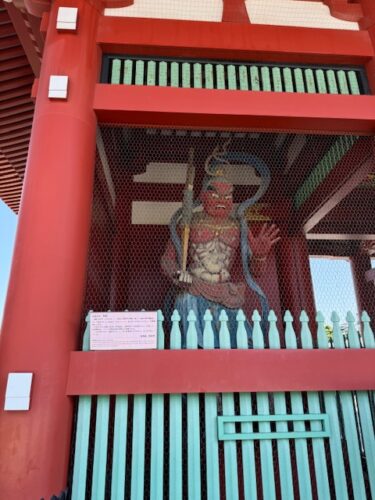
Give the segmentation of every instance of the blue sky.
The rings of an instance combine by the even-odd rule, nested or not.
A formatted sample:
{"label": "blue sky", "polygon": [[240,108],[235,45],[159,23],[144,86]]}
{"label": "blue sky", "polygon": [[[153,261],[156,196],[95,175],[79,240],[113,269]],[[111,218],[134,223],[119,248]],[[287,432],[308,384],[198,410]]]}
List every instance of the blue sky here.
{"label": "blue sky", "polygon": [[[333,259],[311,258],[310,261],[313,279],[314,289],[317,309],[322,311],[328,323],[332,310],[336,311],[344,322],[346,313],[349,309],[356,315],[357,309],[355,296],[349,261],[345,259]],[[2,318],[12,256],[17,222],[17,217],[0,199],[0,324]]]}
{"label": "blue sky", "polygon": [[6,293],[9,276],[12,255],[13,251],[16,228],[17,224],[17,217],[0,199],[0,324],[1,324]]}

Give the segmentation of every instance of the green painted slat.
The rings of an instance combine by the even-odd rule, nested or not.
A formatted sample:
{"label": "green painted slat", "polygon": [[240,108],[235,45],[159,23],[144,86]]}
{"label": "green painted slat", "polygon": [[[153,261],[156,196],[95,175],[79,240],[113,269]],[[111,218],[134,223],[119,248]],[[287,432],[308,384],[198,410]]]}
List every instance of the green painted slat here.
{"label": "green painted slat", "polygon": [[162,61],[163,62],[159,62],[158,81],[158,85],[161,86],[167,86],[167,79],[168,67],[166,62]]}
{"label": "green painted slat", "polygon": [[243,90],[249,90],[248,74],[246,66],[241,66],[239,67],[239,71],[240,89]]}
{"label": "green painted slat", "polygon": [[[200,453],[200,427],[199,404],[199,394],[187,394],[187,429],[188,441],[187,445],[188,459],[188,497],[195,500],[199,500],[201,497],[201,476]],[[193,311],[191,309],[187,317],[188,322],[188,328],[186,336],[186,349],[197,349],[198,345],[197,340],[196,321],[196,317]]]}
{"label": "green painted slat", "polygon": [[[336,393],[332,391],[325,391],[323,394],[325,410],[329,414],[331,435],[329,441],[331,455],[332,469],[334,481],[336,497],[341,500],[348,500],[348,494],[347,485],[343,455],[340,426],[336,398]],[[328,341],[324,326],[324,317],[319,311],[316,318],[318,328],[317,332],[318,346],[321,349],[329,349]]]}
{"label": "green painted slat", "polygon": [[337,73],[337,77],[340,93],[341,94],[349,94],[349,88],[346,76],[346,72],[342,70],[339,70]]}
{"label": "green painted slat", "polygon": [[[286,499],[293,498],[294,494],[293,489],[293,483],[289,439],[278,439],[277,445],[279,469],[281,493],[282,497]],[[280,338],[276,322],[278,321],[274,311],[270,311],[268,318],[269,324],[269,343],[270,349],[280,349]],[[276,414],[285,415],[287,414],[287,409],[285,393],[279,392],[274,394],[274,410]],[[285,421],[276,422],[276,432],[288,432],[288,423]]]}
{"label": "green painted slat", "polygon": [[[255,458],[254,445],[254,441],[241,441],[244,494],[245,500],[249,500],[257,498],[257,482]],[[245,324],[246,318],[242,310],[239,311],[236,318],[238,325],[236,338],[238,349],[248,349],[248,339]],[[240,410],[240,414],[244,416],[252,416],[252,406],[251,395],[247,393],[239,393]],[[241,432],[246,433],[251,433],[253,430],[253,423],[243,423],[241,426]]]}
{"label": "green painted slat", "polygon": [[225,80],[224,67],[222,64],[218,64],[217,66],[216,64],[216,88],[219,89],[224,89],[226,88],[225,84]]}
{"label": "green painted slat", "polygon": [[75,450],[74,459],[74,466],[72,488],[72,500],[86,500],[86,489],[87,467],[88,455],[89,437],[91,410],[91,396],[79,396],[76,430]]}
{"label": "green painted slat", "polygon": [[[73,477],[72,486],[72,500],[86,500],[86,489],[87,467],[90,425],[91,411],[91,396],[80,396],[78,402],[78,406],[76,430],[75,448]],[[86,328],[83,336],[82,351],[89,351],[90,339],[90,311],[86,317]]]}
{"label": "green painted slat", "polygon": [[316,89],[314,77],[314,73],[313,73],[312,69],[306,69],[305,72],[305,78],[307,90],[308,93],[316,93]]}
{"label": "green painted slat", "polygon": [[132,84],[133,72],[133,61],[131,60],[125,60],[124,65],[124,71],[123,80],[123,84],[130,85]]}
{"label": "green painted slat", "polygon": [[144,500],[144,476],[145,454],[145,429],[146,407],[146,395],[134,395],[133,422],[132,451],[131,483],[131,500]]}
{"label": "green painted slat", "polygon": [[125,480],[126,458],[127,423],[128,409],[128,396],[124,395],[116,395],[115,410],[114,435],[113,440],[113,454],[112,467],[111,490],[111,500],[123,500],[125,496]]}
{"label": "green painted slat", "polygon": [[228,65],[227,68],[228,88],[228,89],[233,90],[237,90],[237,86],[236,69],[234,65]]}
{"label": "green painted slat", "polygon": [[[312,440],[315,474],[317,490],[319,500],[328,500],[331,498],[329,485],[327,464],[326,460],[324,440],[321,438],[316,438]],[[305,311],[302,311],[300,316],[301,328],[301,343],[303,349],[313,349],[312,337],[308,323],[309,319]],[[314,414],[318,414],[322,413],[319,396],[318,392],[308,392],[307,395],[309,413]],[[322,428],[319,422],[312,420],[310,424],[311,431],[318,431]]]}
{"label": "green painted slat", "polygon": [[251,90],[256,91],[260,91],[260,82],[259,71],[258,67],[254,66],[251,66],[250,69],[250,74]]}
{"label": "green painted slat", "polygon": [[293,72],[294,73],[294,77],[296,92],[299,93],[305,93],[305,87],[304,83],[302,70],[299,68],[295,68]]}
{"label": "green painted slat", "polygon": [[[239,498],[238,485],[237,457],[237,450],[235,441],[224,441],[225,483],[226,500],[236,500]],[[219,339],[219,343],[220,349],[231,349],[230,336],[228,328],[228,317],[225,311],[222,310],[219,317],[220,324]],[[225,416],[235,415],[234,396],[232,393],[222,393],[222,411]],[[235,433],[235,424],[231,423],[226,425],[226,433],[228,434]]]}
{"label": "green painted slat", "polygon": [[320,69],[317,69],[315,73],[317,82],[318,92],[319,93],[323,94],[327,93],[327,84],[326,86],[324,71]]}
{"label": "green painted slat", "polygon": [[273,91],[278,92],[283,92],[282,78],[280,68],[276,67],[273,67],[272,70],[273,87]]}
{"label": "green painted slat", "polygon": [[350,71],[347,73],[348,83],[349,81],[350,93],[353,95],[358,95],[360,94],[360,90],[358,80],[357,75],[355,71]]}
{"label": "green painted slat", "polygon": [[[356,394],[357,398],[358,410],[360,420],[363,439],[363,443],[365,451],[366,461],[368,472],[368,478],[372,495],[372,498],[375,498],[375,438],[374,429],[372,423],[372,416],[370,399],[368,391],[357,391]],[[355,325],[355,319],[352,313],[348,312],[346,319],[348,326],[348,339],[350,348],[355,349],[360,349],[360,343],[357,331]]]}
{"label": "green painted slat", "polygon": [[190,88],[191,86],[191,70],[190,72],[191,67],[190,63],[183,63],[182,66],[182,87],[185,88]]}
{"label": "green painted slat", "polygon": [[292,72],[290,68],[283,68],[282,72],[283,74],[285,90],[287,92],[294,92],[293,77]]}
{"label": "green painted slat", "polygon": [[[217,413],[217,395],[212,393],[206,393],[204,397],[205,403],[205,417],[206,451],[206,471],[207,493],[207,500],[216,500],[220,498],[220,485],[219,466],[218,441],[216,429]],[[213,318],[211,313],[208,309],[204,316],[205,325],[203,335],[203,345],[204,349],[214,349],[214,335],[212,327],[212,322]]]}
{"label": "green painted slat", "polygon": [[179,63],[175,62],[172,62],[170,66],[171,76],[170,81],[170,85],[173,87],[179,87]]}
{"label": "green painted slat", "polygon": [[156,62],[154,61],[148,61],[147,66],[147,85],[150,86],[155,86],[156,84]]}
{"label": "green painted slat", "polygon": [[374,334],[371,328],[371,319],[366,311],[362,311],[361,319],[363,324],[363,338],[365,347],[368,348],[374,349],[375,347],[375,343]]}
{"label": "green painted slat", "polygon": [[[262,479],[263,497],[268,500],[273,500],[276,498],[275,485],[275,481],[273,465],[272,442],[271,440],[262,440],[259,445],[260,449],[261,471]],[[255,310],[252,316],[253,324],[253,349],[264,349],[264,342],[263,335],[260,324],[261,318],[259,313]],[[257,393],[256,397],[257,405],[258,415],[270,415],[268,393]],[[269,433],[271,429],[269,422],[259,423],[259,432],[264,432]]]}
{"label": "green painted slat", "polygon": [[135,77],[135,85],[143,85],[144,79],[144,71],[145,67],[144,62],[145,61],[139,60],[136,62]]}
{"label": "green painted slat", "polygon": [[[182,403],[180,394],[170,394],[170,411],[169,418],[170,422],[169,457],[169,499],[182,500],[182,428],[181,424],[182,418]],[[181,349],[181,334],[179,324],[181,318],[178,312],[175,310],[172,316],[172,325],[170,343],[170,350]]]}
{"label": "green painted slat", "polygon": [[196,63],[193,65],[194,79],[194,88],[202,88],[202,64],[198,63]]}
{"label": "green painted slat", "polygon": [[111,84],[119,84],[120,82],[121,64],[121,60],[119,59],[115,59],[112,61],[111,78]]}
{"label": "green painted slat", "polygon": [[211,64],[206,64],[204,65],[205,81],[205,88],[208,89],[212,89],[214,88],[213,69],[213,65]]}
{"label": "green painted slat", "polygon": [[[311,481],[309,463],[307,444],[307,440],[302,438],[295,441],[295,448],[298,476],[298,481],[300,498],[312,500]],[[293,320],[292,314],[288,311],[284,314],[285,328],[285,344],[288,349],[297,349],[297,344],[294,329],[292,324]],[[299,415],[304,414],[303,402],[301,392],[290,392],[292,415]],[[292,425],[295,432],[306,432],[306,427],[304,421],[297,421]]]}
{"label": "green painted slat", "polygon": [[329,94],[338,94],[338,88],[337,86],[335,72],[332,70],[327,70],[326,75],[328,86]]}
{"label": "green painted slat", "polygon": [[267,66],[263,66],[262,68],[261,66],[261,73],[262,87],[262,91],[272,91],[271,86],[270,71],[268,67]]}
{"label": "green painted slat", "polygon": [[[160,394],[152,394],[151,411],[151,459],[150,496],[150,500],[163,500],[164,496],[163,485],[164,459],[164,395]],[[162,313],[159,309],[158,314],[157,347],[158,350],[164,350],[164,335],[163,324],[164,318]]]}
{"label": "green painted slat", "polygon": [[94,457],[92,485],[92,499],[100,500],[105,498],[105,485],[106,479],[107,457],[108,430],[109,416],[109,396],[98,396],[97,400],[96,423],[95,432]]}
{"label": "green painted slat", "polygon": [[[360,445],[356,429],[355,409],[352,395],[350,391],[340,391],[339,395],[341,402],[343,421],[349,459],[350,470],[352,479],[352,484],[354,496],[356,498],[366,498],[366,492],[363,475],[361,453]],[[336,312],[333,312],[331,318],[333,329],[333,341],[336,349],[345,349],[344,339],[340,327],[340,319]]]}

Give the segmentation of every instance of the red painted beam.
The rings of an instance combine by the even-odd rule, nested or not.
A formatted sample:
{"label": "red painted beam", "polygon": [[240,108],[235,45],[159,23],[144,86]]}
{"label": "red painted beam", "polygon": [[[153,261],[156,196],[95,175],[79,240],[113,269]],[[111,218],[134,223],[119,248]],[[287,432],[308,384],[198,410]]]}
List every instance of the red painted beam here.
{"label": "red painted beam", "polygon": [[[217,392],[309,391],[318,390],[366,390],[375,388],[374,352],[370,349],[348,350],[219,350],[148,351],[76,352],[71,353],[66,395],[165,393]],[[334,377],[326,376],[334,372]]]}
{"label": "red painted beam", "polygon": [[335,30],[228,23],[198,22],[174,20],[107,17],[102,16],[100,22],[97,39],[104,53],[114,53],[162,56],[243,60],[281,61],[299,63],[362,64],[374,57],[374,51],[367,31],[357,31]]}
{"label": "red painted beam", "polygon": [[303,226],[305,232],[309,231],[314,227],[354,189],[372,172],[374,164],[373,149],[373,138],[368,138],[364,144],[362,139],[353,145],[351,149],[344,156],[296,213],[292,226],[297,229]]}
{"label": "red painted beam", "polygon": [[232,128],[236,129],[283,130],[290,132],[306,132],[311,131],[330,134],[334,131],[338,133],[371,134],[375,132],[375,96],[362,96],[285,93],[175,88],[97,84],[94,99],[94,107],[99,121],[108,123],[119,122],[145,125],[225,129]]}

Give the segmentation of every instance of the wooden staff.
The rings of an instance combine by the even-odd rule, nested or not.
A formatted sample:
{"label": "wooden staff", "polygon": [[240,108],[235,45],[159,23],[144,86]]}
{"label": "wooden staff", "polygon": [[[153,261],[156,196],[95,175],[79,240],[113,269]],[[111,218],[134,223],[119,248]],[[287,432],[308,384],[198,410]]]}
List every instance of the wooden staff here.
{"label": "wooden staff", "polygon": [[182,216],[181,220],[182,224],[182,270],[184,273],[187,269],[188,248],[190,232],[191,221],[193,212],[193,189],[195,173],[195,168],[193,163],[194,157],[194,148],[190,148],[189,153],[189,161],[187,171],[182,211]]}

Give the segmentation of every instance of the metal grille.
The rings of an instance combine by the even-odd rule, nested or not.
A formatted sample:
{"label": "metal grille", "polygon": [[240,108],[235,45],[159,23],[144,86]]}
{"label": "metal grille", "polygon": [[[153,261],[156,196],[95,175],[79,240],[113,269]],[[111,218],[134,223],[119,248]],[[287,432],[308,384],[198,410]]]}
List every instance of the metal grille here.
{"label": "metal grille", "polygon": [[[98,134],[91,236],[84,315],[89,310],[163,310],[168,318],[173,306],[173,285],[161,268],[161,260],[170,237],[169,223],[172,215],[182,204],[189,149],[193,147],[196,170],[193,199],[199,199],[204,173],[204,163],[217,146],[222,147],[229,139],[228,151],[254,155],[268,165],[271,177],[270,188],[258,203],[249,209],[246,216],[250,228],[256,236],[264,224],[275,224],[280,228],[282,240],[275,245],[268,258],[265,271],[257,280],[267,296],[271,307],[280,315],[299,300],[299,310],[304,308],[313,316],[314,302],[308,256],[325,258],[326,269],[333,270],[341,263],[333,258],[344,258],[351,276],[345,280],[333,278],[321,267],[314,271],[315,294],[323,289],[325,298],[317,302],[316,307],[330,312],[336,309],[343,321],[347,310],[366,309],[372,317],[373,284],[366,281],[365,274],[370,268],[371,242],[375,233],[373,211],[375,195],[370,173],[364,173],[364,167],[372,171],[372,137],[312,135],[202,130],[132,128],[121,126],[102,126]],[[234,203],[238,205],[257,191],[261,179],[253,165],[233,164],[226,169],[234,185]],[[247,289],[245,296],[245,309],[249,317],[260,304],[254,293]],[[243,280],[239,249],[232,270],[234,282]],[[304,235],[305,217],[316,222]],[[317,217],[316,212],[322,210],[322,203],[326,208],[326,215]],[[357,305],[354,285],[363,289],[357,289]],[[362,168],[362,181],[357,175]]]}
{"label": "metal grille", "polygon": [[349,94],[354,95],[370,93],[364,69],[359,67],[305,66],[247,62],[210,61],[192,60],[179,60],[123,56],[104,55],[101,83],[189,88],[265,91],[334,94]]}

